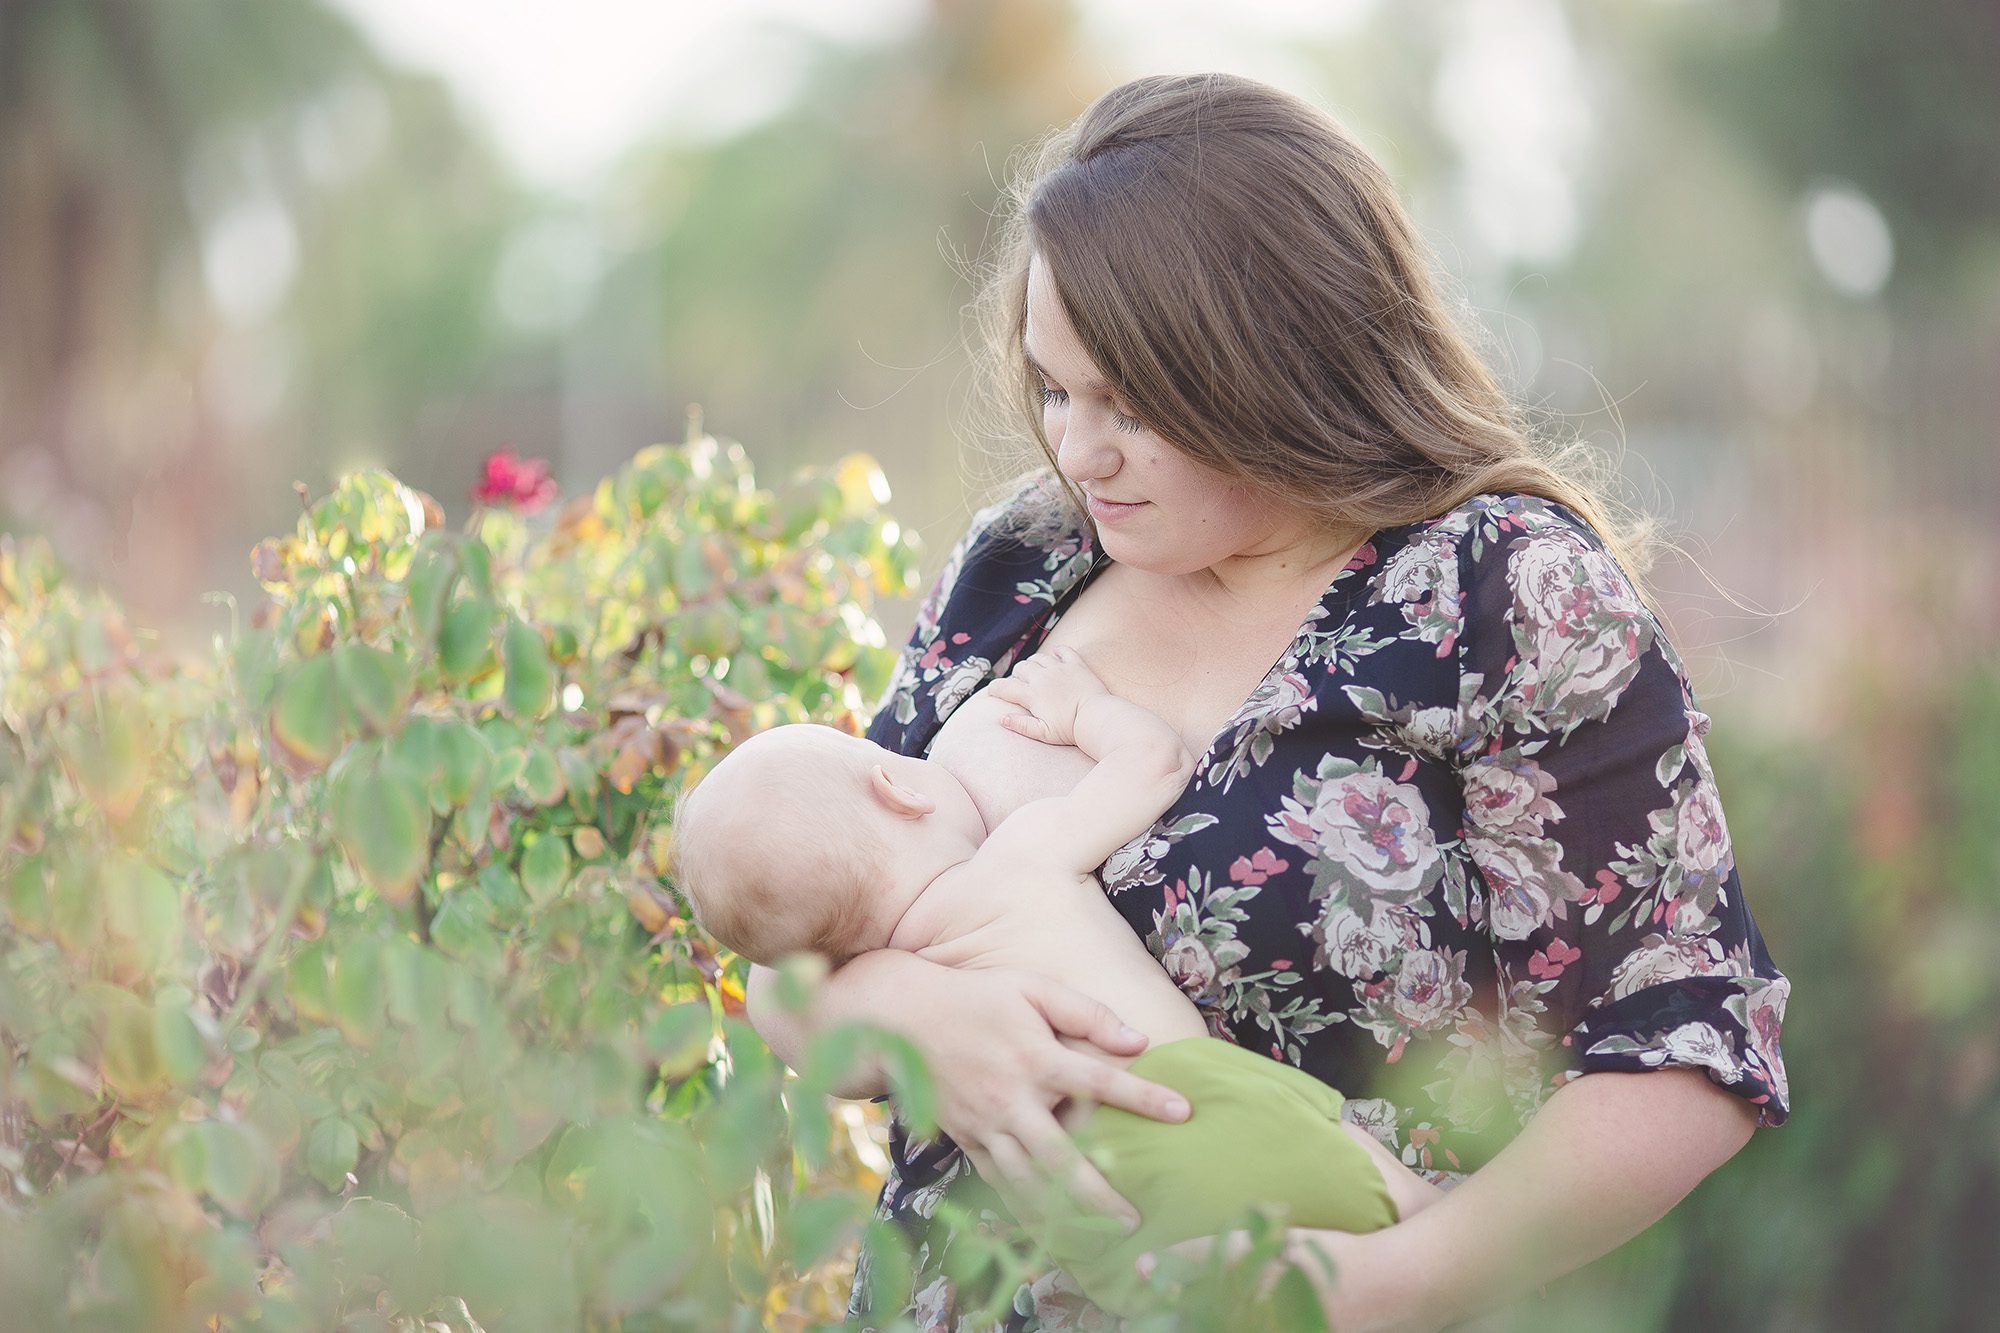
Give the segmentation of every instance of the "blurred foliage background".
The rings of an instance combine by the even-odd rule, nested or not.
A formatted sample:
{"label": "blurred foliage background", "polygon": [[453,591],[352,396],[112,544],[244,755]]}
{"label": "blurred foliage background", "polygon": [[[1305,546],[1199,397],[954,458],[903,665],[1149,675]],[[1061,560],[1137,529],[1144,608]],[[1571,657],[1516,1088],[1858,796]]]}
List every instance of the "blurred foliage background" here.
{"label": "blurred foliage background", "polygon": [[[1687,0],[1200,4],[1190,0],[875,0],[832,6],[764,0],[717,15],[679,4],[470,7],[447,0],[0,0],[0,532],[43,534],[78,579],[100,583],[168,648],[203,648],[230,620],[208,589],[259,599],[248,551],[298,521],[295,478],[318,494],[349,470],[374,465],[457,508],[495,448],[550,459],[564,494],[585,494],[655,440],[678,439],[690,403],[769,475],[866,451],[889,477],[897,520],[940,560],[1004,445],[973,430],[960,314],[1001,176],[1021,146],[1127,76],[1224,67],[1276,82],[1333,110],[1384,162],[1488,338],[1495,366],[1550,422],[1619,455],[1636,503],[1671,518],[1685,550],[1656,573],[1704,707],[1750,901],[1795,989],[1785,1040],[1796,1111],[1644,1238],[1549,1293],[1546,1316],[1664,1327],[1964,1326],[2000,1294],[1977,1260],[2000,1227],[2000,862],[2000,520],[2000,8],[1961,0]],[[907,595],[875,609],[893,642],[915,605]]]}

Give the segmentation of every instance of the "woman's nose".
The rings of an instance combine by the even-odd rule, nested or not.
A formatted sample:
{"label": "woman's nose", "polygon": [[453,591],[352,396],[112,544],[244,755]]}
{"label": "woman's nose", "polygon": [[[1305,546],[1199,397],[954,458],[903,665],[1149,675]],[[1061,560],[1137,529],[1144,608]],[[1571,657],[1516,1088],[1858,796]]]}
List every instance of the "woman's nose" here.
{"label": "woman's nose", "polygon": [[1108,438],[1109,425],[1095,425],[1079,419],[1073,410],[1064,425],[1056,450],[1057,466],[1069,479],[1080,484],[1114,475],[1122,464],[1122,453],[1114,441]]}

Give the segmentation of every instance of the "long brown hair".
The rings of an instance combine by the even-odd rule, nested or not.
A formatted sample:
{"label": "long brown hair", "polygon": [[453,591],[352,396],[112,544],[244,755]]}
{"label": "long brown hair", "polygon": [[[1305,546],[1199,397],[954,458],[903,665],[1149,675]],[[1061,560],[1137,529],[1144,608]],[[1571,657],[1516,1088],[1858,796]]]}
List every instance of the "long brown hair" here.
{"label": "long brown hair", "polygon": [[[1482,361],[1430,276],[1427,255],[1381,166],[1326,113],[1284,90],[1230,73],[1138,77],[1103,94],[1070,125],[1041,138],[1005,189],[998,242],[983,269],[975,303],[986,392],[1002,438],[1017,438],[1024,419],[1052,472],[1056,458],[1041,425],[1041,384],[1022,350],[1030,256],[1039,253],[1084,349],[1132,414],[1190,458],[1319,517],[1330,530],[1354,537],[1437,515],[1480,493],[1513,489],[1562,503],[1588,522],[1652,605],[1642,574],[1652,565],[1655,522],[1612,500],[1607,460],[1579,440],[1558,445],[1534,431]],[[1067,513],[1031,515],[1022,521],[1089,521],[1076,489],[1056,471]]]}

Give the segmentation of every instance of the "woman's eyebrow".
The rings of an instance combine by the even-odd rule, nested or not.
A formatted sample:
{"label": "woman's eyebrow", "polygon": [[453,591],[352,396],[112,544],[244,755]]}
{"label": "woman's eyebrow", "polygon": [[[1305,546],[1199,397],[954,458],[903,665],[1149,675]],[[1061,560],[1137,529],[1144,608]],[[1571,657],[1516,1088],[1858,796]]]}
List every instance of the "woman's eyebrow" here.
{"label": "woman's eyebrow", "polygon": [[[1046,379],[1054,380],[1058,378],[1044,368],[1028,349],[1024,338],[1021,344],[1022,354],[1032,368]],[[1095,381],[1082,382],[1075,386],[1089,392],[1102,392],[1105,387],[1101,382]]]}

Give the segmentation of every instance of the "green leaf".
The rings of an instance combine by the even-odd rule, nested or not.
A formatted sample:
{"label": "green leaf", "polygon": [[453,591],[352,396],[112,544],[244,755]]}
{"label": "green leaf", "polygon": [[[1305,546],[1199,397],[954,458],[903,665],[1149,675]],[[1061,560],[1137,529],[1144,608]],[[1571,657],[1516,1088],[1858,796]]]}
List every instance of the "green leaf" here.
{"label": "green leaf", "polygon": [[698,539],[691,536],[680,543],[673,556],[673,579],[676,590],[684,602],[698,599],[708,591],[713,581],[699,545]]}
{"label": "green leaf", "polygon": [[593,765],[581,748],[565,747],[557,752],[556,757],[569,798],[570,808],[582,819],[594,819],[596,814],[595,802],[601,776],[600,770]]}
{"label": "green leaf", "polygon": [[226,1209],[241,1216],[255,1217],[277,1193],[279,1172],[276,1156],[254,1128],[240,1123],[209,1121],[194,1125],[203,1146],[204,1170],[200,1186]]}
{"label": "green leaf", "polygon": [[856,1197],[842,1194],[800,1197],[790,1212],[791,1260],[795,1271],[803,1272],[834,1252],[843,1242],[848,1231],[858,1226],[862,1215],[862,1205]]}
{"label": "green leaf", "polygon": [[503,697],[507,711],[516,717],[539,718],[548,712],[553,702],[556,678],[545,641],[539,631],[519,619],[510,619],[504,634],[503,646],[506,680]]}
{"label": "green leaf", "polygon": [[382,969],[389,1013],[397,1022],[412,1027],[442,1020],[446,994],[445,961],[433,950],[426,949],[404,936],[395,936],[384,941],[382,952]]}
{"label": "green leaf", "polygon": [[123,820],[137,804],[147,784],[149,751],[153,748],[142,700],[133,689],[113,684],[89,695],[89,706],[78,727],[69,736],[64,749],[69,768],[92,801],[115,820]]}
{"label": "green leaf", "polygon": [[552,804],[562,798],[566,791],[565,779],[554,753],[547,746],[535,745],[526,749],[526,762],[520,777],[520,784],[524,792],[538,805]]}
{"label": "green leaf", "polygon": [[101,1043],[101,1068],[106,1084],[128,1101],[141,1101],[159,1090],[166,1082],[167,1072],[155,1041],[152,1009],[128,991],[104,983],[89,987],[90,1001]]}
{"label": "green leaf", "polygon": [[283,1091],[269,1084],[260,1084],[251,1095],[244,1111],[244,1121],[255,1128],[263,1141],[281,1158],[289,1158],[297,1151],[303,1130],[303,1118],[295,1101]]}
{"label": "green leaf", "polygon": [[379,754],[370,762],[357,762],[343,769],[334,781],[331,799],[333,834],[366,881],[382,898],[399,905],[409,902],[428,863],[431,816],[428,801],[418,781],[405,766]]}
{"label": "green leaf", "polygon": [[333,958],[329,994],[335,1021],[349,1041],[364,1046],[372,1043],[381,1028],[385,1002],[380,941],[364,936],[347,942]]}
{"label": "green leaf", "polygon": [[439,665],[445,676],[453,680],[467,680],[480,673],[489,657],[493,631],[500,614],[497,606],[483,598],[468,598],[452,603],[445,612],[438,639]]}
{"label": "green leaf", "polygon": [[493,593],[491,569],[491,553],[482,540],[475,538],[467,538],[460,541],[457,547],[460,565],[468,585],[476,595],[482,598],[490,598]]}
{"label": "green leaf", "polygon": [[164,987],[154,996],[153,1009],[154,1042],[170,1080],[177,1084],[190,1084],[203,1073],[209,1061],[208,1047],[190,1012],[191,996],[182,987]]}
{"label": "green leaf", "polygon": [[287,971],[286,992],[298,1017],[305,1023],[330,1023],[334,1019],[328,983],[327,961],[328,947],[323,939],[307,945],[294,957]]}
{"label": "green leaf", "polygon": [[644,1048],[661,1066],[662,1075],[670,1079],[686,1077],[706,1065],[709,1047],[714,1035],[714,1014],[707,1003],[683,1003],[669,1005],[659,1010],[643,1034]]}
{"label": "green leaf", "polygon": [[543,834],[528,844],[521,858],[520,879],[531,900],[538,905],[548,902],[559,893],[568,879],[570,870],[570,855],[565,839],[551,834]]}
{"label": "green leaf", "polygon": [[344,742],[344,714],[334,662],[329,655],[320,654],[293,664],[281,677],[269,722],[273,737],[307,772],[325,767]]}
{"label": "green leaf", "polygon": [[345,1119],[335,1116],[321,1121],[315,1125],[307,1139],[305,1161],[308,1172],[328,1190],[337,1192],[344,1187],[346,1177],[358,1163],[359,1139],[353,1127]]}
{"label": "green leaf", "polygon": [[276,637],[268,631],[251,630],[244,633],[236,642],[231,659],[238,694],[242,702],[250,708],[259,711],[268,706],[279,678],[279,657]]}
{"label": "green leaf", "polygon": [[417,642],[427,644],[435,642],[440,631],[446,602],[459,571],[458,558],[449,538],[443,532],[427,532],[422,539],[405,581],[406,597],[414,624]]}
{"label": "green leaf", "polygon": [[463,719],[454,719],[439,726],[437,737],[440,766],[438,778],[444,796],[454,806],[464,806],[470,802],[475,791],[486,781],[492,766],[492,752],[479,730]]}
{"label": "green leaf", "polygon": [[935,1133],[935,1092],[929,1072],[920,1052],[907,1038],[888,1032],[876,1032],[873,1036],[873,1044],[878,1053],[903,1120],[912,1134],[926,1138]]}
{"label": "green leaf", "polygon": [[181,888],[153,865],[122,850],[106,857],[100,873],[100,895],[94,908],[105,916],[107,926],[126,944],[118,950],[124,960],[150,976],[170,967],[180,954],[183,932]]}
{"label": "green leaf", "polygon": [[393,734],[403,726],[413,687],[412,673],[404,660],[388,651],[363,644],[342,644],[333,651],[336,674],[347,704],[362,724],[378,734]]}

